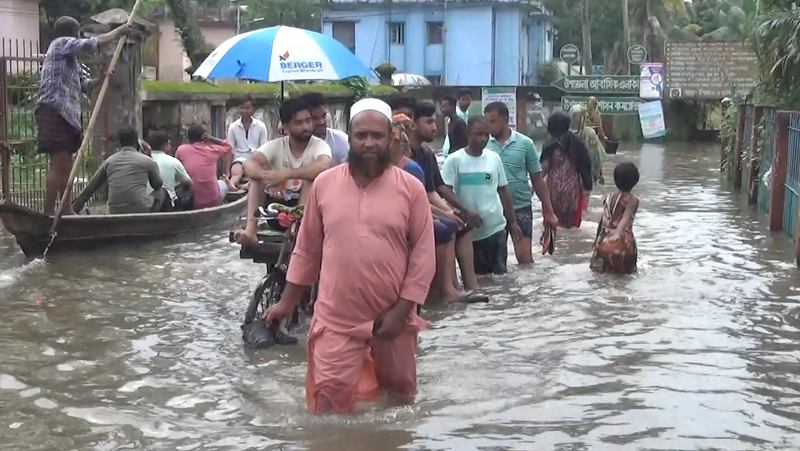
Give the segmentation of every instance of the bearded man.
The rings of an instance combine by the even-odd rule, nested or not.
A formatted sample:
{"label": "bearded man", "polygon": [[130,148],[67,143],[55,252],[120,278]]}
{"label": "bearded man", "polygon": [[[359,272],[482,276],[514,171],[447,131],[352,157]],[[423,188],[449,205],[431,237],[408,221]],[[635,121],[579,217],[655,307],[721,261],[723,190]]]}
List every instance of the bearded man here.
{"label": "bearded man", "polygon": [[319,291],[309,337],[306,394],[309,410],[314,413],[353,413],[357,401],[370,399],[384,391],[393,402],[412,403],[416,394],[416,356],[418,331],[426,325],[417,315],[417,306],[424,304],[435,269],[435,250],[433,226],[429,203],[424,187],[414,176],[393,165],[391,160],[392,110],[388,104],[378,99],[363,99],[353,105],[351,112],[350,150],[347,163],[320,174],[312,187],[287,275],[287,286],[280,301],[264,313],[268,325],[291,315],[310,286],[319,280]]}
{"label": "bearded man", "polygon": [[307,103],[300,97],[284,101],[279,110],[280,120],[287,135],[268,142],[259,148],[244,164],[244,170],[251,182],[248,191],[248,214],[245,229],[235,232],[235,240],[242,245],[252,245],[257,243],[257,221],[254,214],[266,201],[265,191],[271,198],[290,205],[305,204],[313,182],[319,174],[331,167],[331,149],[325,141],[313,135],[313,120]]}

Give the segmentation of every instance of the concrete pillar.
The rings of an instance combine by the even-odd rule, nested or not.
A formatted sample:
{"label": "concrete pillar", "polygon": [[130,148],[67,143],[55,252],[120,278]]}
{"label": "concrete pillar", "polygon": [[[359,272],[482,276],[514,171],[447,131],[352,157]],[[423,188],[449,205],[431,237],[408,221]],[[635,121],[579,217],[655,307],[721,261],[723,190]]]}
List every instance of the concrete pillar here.
{"label": "concrete pillar", "polygon": [[748,168],[748,181],[747,194],[748,204],[753,205],[757,203],[758,199],[758,194],[759,182],[758,177],[760,161],[761,158],[760,153],[757,161],[753,161],[752,157],[755,153],[756,145],[760,143],[761,150],[763,153],[763,126],[761,122],[763,115],[764,107],[760,106],[754,107],[753,133],[752,146],[750,154],[751,156],[750,161],[745,162],[745,167]]}
{"label": "concrete pillar", "polygon": [[[142,57],[143,42],[151,31],[155,29],[155,25],[141,19],[136,19],[135,24],[139,33],[126,39],[124,47],[116,66],[100,110],[99,116],[92,134],[92,156],[98,161],[102,161],[117,150],[116,133],[122,126],[133,126],[142,137]],[[127,22],[129,13],[120,9],[112,9],[92,17],[92,23],[84,27],[86,35],[98,35],[109,31]],[[102,47],[93,61],[88,61],[93,78],[102,77],[106,71],[116,47],[113,43]],[[97,101],[99,89],[92,93],[92,105]]]}
{"label": "concrete pillar", "polygon": [[768,217],[770,231],[780,231],[782,227],[783,214],[785,194],[785,189],[784,185],[787,177],[788,163],[789,131],[789,122],[790,112],[778,111],[776,115],[776,132],[775,145],[773,151],[773,160],[771,174],[769,182],[770,194]]}
{"label": "concrete pillar", "polygon": [[735,145],[733,156],[734,161],[732,162],[733,166],[732,167],[734,172],[733,177],[733,185],[734,189],[741,189],[742,185],[742,153],[744,138],[745,119],[746,109],[746,105],[739,105],[738,121]]}

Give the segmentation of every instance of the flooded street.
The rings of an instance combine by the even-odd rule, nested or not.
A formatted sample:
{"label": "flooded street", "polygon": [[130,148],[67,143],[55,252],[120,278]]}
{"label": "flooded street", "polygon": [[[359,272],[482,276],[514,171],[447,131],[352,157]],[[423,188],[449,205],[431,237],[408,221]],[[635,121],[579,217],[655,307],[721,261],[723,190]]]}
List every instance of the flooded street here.
{"label": "flooded street", "polygon": [[[249,296],[264,268],[238,258],[238,248],[228,242],[227,232],[100,253],[55,256],[46,264],[26,265],[11,236],[0,234],[0,414],[0,450],[376,450],[689,450],[697,449],[752,450],[796,449],[800,439],[800,298],[790,241],[781,234],[769,235],[765,220],[719,183],[717,146],[649,145],[606,159],[608,185],[593,193],[590,218],[580,230],[559,231],[555,256],[536,255],[534,268],[519,268],[511,257],[508,276],[482,279],[493,299],[490,304],[446,307],[426,312],[431,327],[420,335],[418,403],[410,407],[369,406],[365,413],[349,417],[315,417],[306,413],[304,393],[305,353],[303,346],[250,353],[243,348],[239,327]],[[642,201],[634,226],[640,255],[638,276],[619,278],[591,273],[588,264],[603,193],[611,192],[614,163],[628,159],[639,165],[642,181],[634,191]]]}

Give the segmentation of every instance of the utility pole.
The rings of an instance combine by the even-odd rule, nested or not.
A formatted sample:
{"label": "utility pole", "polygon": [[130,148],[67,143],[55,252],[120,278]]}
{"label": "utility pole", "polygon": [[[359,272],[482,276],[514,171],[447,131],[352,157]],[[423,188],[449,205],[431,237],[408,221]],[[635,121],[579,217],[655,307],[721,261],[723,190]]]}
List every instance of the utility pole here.
{"label": "utility pole", "polygon": [[584,75],[593,75],[593,61],[590,22],[589,19],[589,0],[583,0],[581,10],[581,31],[582,37],[583,57]]}
{"label": "utility pole", "polygon": [[630,67],[630,63],[627,58],[627,53],[630,46],[630,32],[629,21],[628,4],[628,0],[622,0],[622,7],[624,39],[623,57],[625,70],[625,75],[630,75],[631,71]]}

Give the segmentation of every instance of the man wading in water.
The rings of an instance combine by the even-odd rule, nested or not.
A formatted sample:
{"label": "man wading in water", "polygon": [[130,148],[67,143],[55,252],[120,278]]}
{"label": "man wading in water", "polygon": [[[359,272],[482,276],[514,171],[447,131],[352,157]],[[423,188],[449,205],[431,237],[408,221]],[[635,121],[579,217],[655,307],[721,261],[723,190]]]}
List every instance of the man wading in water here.
{"label": "man wading in water", "polygon": [[287,285],[280,301],[265,312],[268,325],[291,315],[310,286],[319,280],[319,292],[309,336],[306,393],[308,408],[313,413],[348,413],[354,411],[356,401],[372,399],[383,389],[397,403],[412,403],[416,393],[416,367],[417,333],[426,323],[417,316],[416,307],[424,303],[435,271],[434,235],[430,208],[424,187],[415,177],[392,164],[390,152],[392,111],[389,105],[378,99],[363,99],[353,105],[351,112],[350,150],[347,163],[321,173],[314,182],[287,275]]}
{"label": "man wading in water", "polygon": [[[79,149],[81,144],[81,92],[89,92],[102,84],[102,78],[88,80],[81,77],[78,55],[96,51],[99,45],[111,44],[119,37],[130,34],[132,30],[127,24],[101,36],[85,39],[79,38],[79,23],[71,17],[61,17],[54,23],[54,33],[56,37],[49,46],[45,56],[41,73],[40,86],[35,113],[37,128],[39,153],[49,154],[50,159],[46,181],[44,213],[50,215],[54,214],[57,199],[65,190],[73,162],[72,157]],[[71,209],[65,207],[64,214],[72,214]],[[67,206],[71,203],[68,197]]]}

